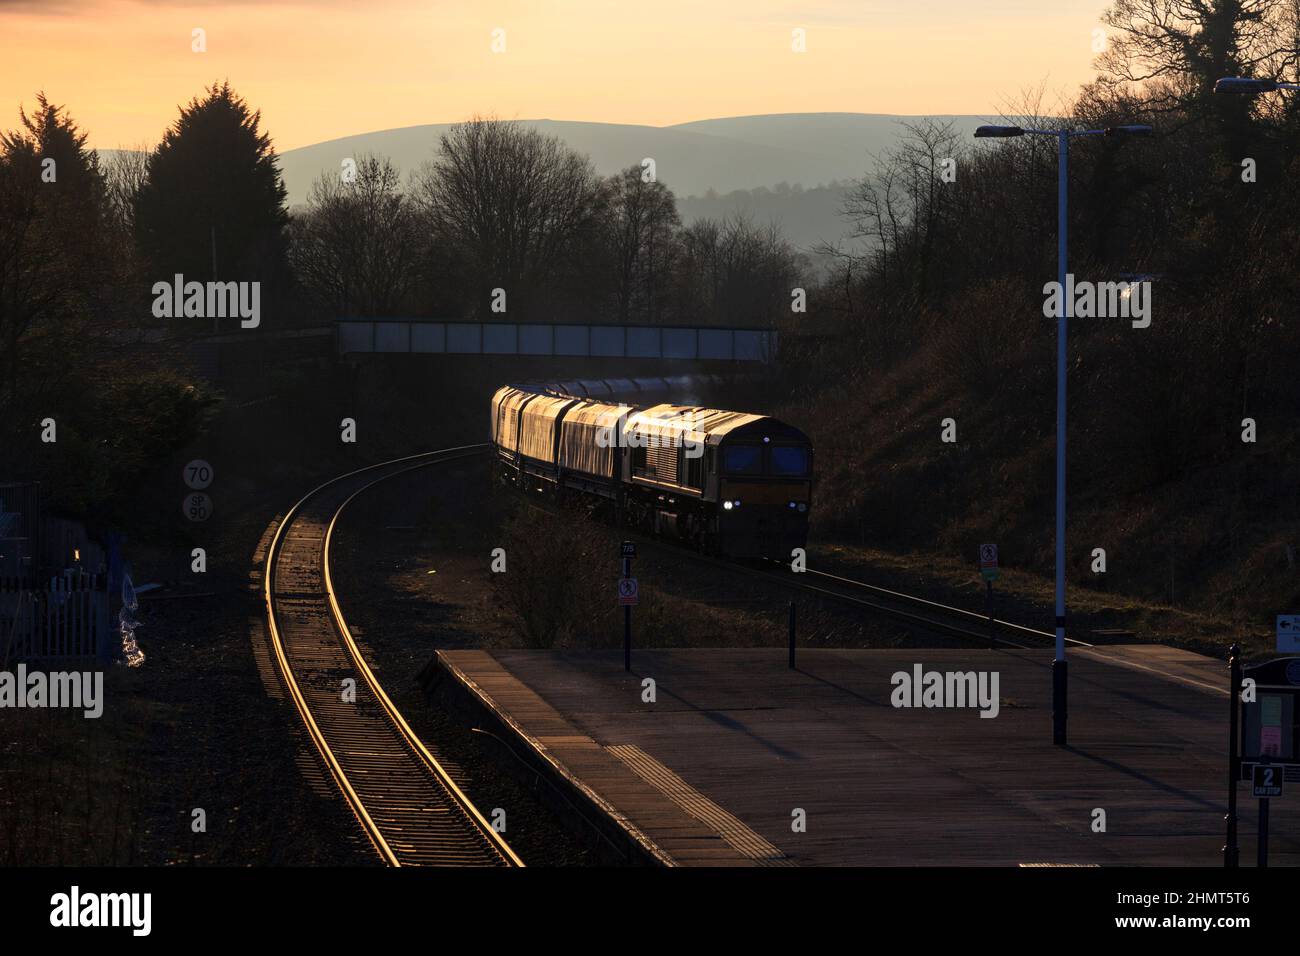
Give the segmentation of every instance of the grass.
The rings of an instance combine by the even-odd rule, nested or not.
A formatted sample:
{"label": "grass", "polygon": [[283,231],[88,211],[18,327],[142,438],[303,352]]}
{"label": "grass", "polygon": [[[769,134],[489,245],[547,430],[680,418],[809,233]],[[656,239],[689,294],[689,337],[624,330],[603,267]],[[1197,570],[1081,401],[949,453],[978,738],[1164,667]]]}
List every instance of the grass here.
{"label": "grass", "polygon": [[[1263,627],[1246,628],[1230,617],[1114,593],[1067,581],[1068,635],[1091,642],[1095,631],[1111,629],[1130,631],[1137,641],[1168,644],[1211,656],[1226,657],[1226,647],[1238,640],[1247,656],[1266,657],[1273,651],[1273,632]],[[973,560],[964,563],[950,555],[921,552],[899,553],[850,545],[829,544],[813,549],[811,564],[815,569],[841,572],[867,583],[890,587],[980,613],[985,607],[984,585]],[[1035,572],[1004,568],[995,584],[995,606],[998,617],[1043,630],[1053,630],[1055,583]]]}
{"label": "grass", "polygon": [[[1139,339],[1114,330],[1078,334],[1071,359],[1067,551],[1068,610],[1074,631],[1125,627],[1141,640],[1165,642],[1219,656],[1234,639],[1255,656],[1271,654],[1274,615],[1300,610],[1300,496],[1300,428],[1286,410],[1297,395],[1292,380],[1261,371],[1250,381],[1258,416],[1270,422],[1267,438],[1246,444],[1235,421],[1244,398],[1221,392],[1232,356],[1208,356],[1177,344],[1177,330],[1163,329]],[[1008,607],[1020,607],[1025,623],[1050,628],[1053,619],[1055,426],[1051,328],[1021,323],[1019,337],[1006,336],[1011,318],[990,319],[992,308],[918,321],[917,345],[894,360],[849,355],[841,344],[823,354],[800,357],[797,364],[819,374],[793,383],[792,395],[775,413],[809,432],[817,454],[812,523],[814,551],[868,577],[883,576],[905,591],[923,588],[980,611],[985,603],[974,562],[980,543],[998,542],[1004,566],[997,590]],[[1000,335],[998,350],[974,347],[989,330]],[[956,422],[956,442],[941,441],[941,421]],[[1097,547],[1106,552],[1106,573],[1091,570]]]}

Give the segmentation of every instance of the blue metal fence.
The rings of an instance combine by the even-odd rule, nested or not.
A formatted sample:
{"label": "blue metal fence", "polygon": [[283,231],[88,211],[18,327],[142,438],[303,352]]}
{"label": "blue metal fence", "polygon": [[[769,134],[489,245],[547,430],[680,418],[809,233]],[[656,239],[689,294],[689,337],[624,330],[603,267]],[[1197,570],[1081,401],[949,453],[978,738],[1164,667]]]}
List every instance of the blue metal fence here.
{"label": "blue metal fence", "polygon": [[550,324],[434,322],[411,319],[348,319],[336,323],[338,354],[369,353],[469,354],[705,360],[765,363],[774,360],[778,332],[768,329],[600,325],[596,324]]}

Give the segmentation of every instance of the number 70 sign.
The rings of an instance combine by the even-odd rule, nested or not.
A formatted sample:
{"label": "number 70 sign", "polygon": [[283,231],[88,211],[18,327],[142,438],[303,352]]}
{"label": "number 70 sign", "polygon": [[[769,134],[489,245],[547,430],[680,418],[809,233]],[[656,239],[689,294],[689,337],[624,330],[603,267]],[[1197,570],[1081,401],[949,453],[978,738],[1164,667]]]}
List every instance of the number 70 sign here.
{"label": "number 70 sign", "polygon": [[187,494],[182,503],[182,511],[189,520],[198,522],[205,521],[210,517],[212,510],[212,502],[210,496],[201,492],[210,486],[214,476],[212,467],[207,461],[195,459],[189,462],[183,469],[182,476],[185,483],[195,493]]}

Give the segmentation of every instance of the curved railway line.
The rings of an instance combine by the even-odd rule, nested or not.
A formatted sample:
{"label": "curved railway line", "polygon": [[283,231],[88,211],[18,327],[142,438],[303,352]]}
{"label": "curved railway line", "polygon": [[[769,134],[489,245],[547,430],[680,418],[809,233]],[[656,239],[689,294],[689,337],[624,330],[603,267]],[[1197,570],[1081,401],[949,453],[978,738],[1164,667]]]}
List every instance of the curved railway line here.
{"label": "curved railway line", "polygon": [[[339,606],[328,558],[338,519],[353,500],[377,484],[412,471],[485,453],[489,444],[444,449],[369,466],[331,479],[309,492],[292,507],[278,525],[268,548],[263,586],[275,666],[321,760],[381,861],[392,866],[520,866],[524,865],[404,720],[363,658]],[[987,616],[812,568],[797,574],[777,560],[760,566],[687,551],[692,559],[879,613],[918,628],[985,643],[990,641]],[[1054,639],[1054,634],[996,618],[993,641],[1024,649]],[[344,700],[344,680],[354,680],[355,701]],[[668,548],[673,544],[633,533],[633,537]],[[1066,638],[1071,645],[1088,647],[1087,642]]]}
{"label": "curved railway line", "polygon": [[[329,568],[329,549],[338,518],[353,499],[374,485],[407,472],[483,453],[487,445],[472,445],[436,451],[366,467],[323,483],[297,502],[278,525],[267,552],[264,587],[268,623],[276,667],[324,765],[380,858],[390,866],[519,866],[524,865],[415,734],[384,691],[358,649],[339,606]],[[355,681],[355,701],[344,700],[345,680]]]}

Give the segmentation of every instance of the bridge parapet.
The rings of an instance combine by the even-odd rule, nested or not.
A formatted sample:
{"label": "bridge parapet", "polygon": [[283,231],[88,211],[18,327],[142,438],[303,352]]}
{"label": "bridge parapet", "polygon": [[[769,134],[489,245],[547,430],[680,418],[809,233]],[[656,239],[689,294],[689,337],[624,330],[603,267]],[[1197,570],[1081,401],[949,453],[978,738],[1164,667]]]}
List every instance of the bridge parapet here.
{"label": "bridge parapet", "polygon": [[778,333],[772,329],[540,323],[493,323],[426,321],[415,319],[345,319],[335,323],[338,354],[365,353],[400,353],[602,357],[677,360],[720,360],[766,364],[774,360]]}

